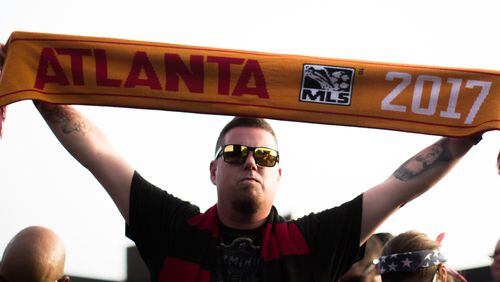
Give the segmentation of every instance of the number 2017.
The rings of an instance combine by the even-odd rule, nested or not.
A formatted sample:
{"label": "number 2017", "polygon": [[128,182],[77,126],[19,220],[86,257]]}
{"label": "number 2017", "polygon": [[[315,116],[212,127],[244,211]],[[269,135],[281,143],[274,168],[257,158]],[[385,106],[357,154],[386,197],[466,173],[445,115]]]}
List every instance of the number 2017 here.
{"label": "number 2017", "polygon": [[[428,75],[418,75],[415,83],[412,100],[411,111],[416,114],[426,115],[430,116],[435,114],[441,87],[442,81],[440,77]],[[411,84],[412,78],[411,74],[400,72],[388,72],[386,76],[386,80],[393,81],[400,78],[401,82],[381,101],[381,109],[391,111],[406,112],[408,108],[404,105],[400,105],[392,104],[393,100],[399,95]],[[481,91],[472,106],[464,122],[466,124],[472,123],[479,109],[489,93],[492,82],[473,80],[466,80],[465,88],[471,89],[475,87],[481,87]],[[461,119],[461,114],[456,112],[456,107],[460,89],[462,83],[462,79],[454,78],[448,78],[447,83],[451,84],[451,91],[446,111],[440,111],[440,116],[446,118]],[[432,84],[429,103],[427,107],[423,107],[421,101],[422,100],[423,88],[425,81]]]}

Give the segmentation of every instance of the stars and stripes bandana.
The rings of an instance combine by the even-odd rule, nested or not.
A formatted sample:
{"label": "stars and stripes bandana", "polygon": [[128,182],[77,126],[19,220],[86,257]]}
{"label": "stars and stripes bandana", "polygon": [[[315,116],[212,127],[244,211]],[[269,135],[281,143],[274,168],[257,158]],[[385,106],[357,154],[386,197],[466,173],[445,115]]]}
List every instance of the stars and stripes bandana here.
{"label": "stars and stripes bandana", "polygon": [[285,120],[386,129],[458,137],[475,135],[482,132],[500,129],[500,72],[492,70],[449,68],[323,58],[148,42],[105,38],[20,32],[14,32],[7,42],[5,63],[0,78],[0,107],[21,100],[34,99],[57,104],[74,104],[139,108],[238,116],[247,116]]}
{"label": "stars and stripes bandana", "polygon": [[378,266],[380,274],[388,273],[403,272],[414,272],[420,268],[424,268],[438,265],[442,263],[446,262],[446,258],[437,250],[423,250],[421,251],[408,252],[402,253],[398,253],[380,257]]}

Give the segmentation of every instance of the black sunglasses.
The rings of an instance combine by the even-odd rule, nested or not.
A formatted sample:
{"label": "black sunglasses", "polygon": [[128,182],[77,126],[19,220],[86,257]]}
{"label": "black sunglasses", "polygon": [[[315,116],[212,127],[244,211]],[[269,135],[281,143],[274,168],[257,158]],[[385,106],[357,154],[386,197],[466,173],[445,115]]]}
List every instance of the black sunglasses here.
{"label": "black sunglasses", "polygon": [[235,144],[228,144],[218,148],[217,153],[216,151],[215,159],[219,158],[222,155],[225,162],[231,164],[243,164],[248,156],[249,152],[253,152],[253,157],[257,165],[268,167],[274,167],[279,161],[279,155],[278,151],[270,148],[264,147],[252,147],[243,145]]}

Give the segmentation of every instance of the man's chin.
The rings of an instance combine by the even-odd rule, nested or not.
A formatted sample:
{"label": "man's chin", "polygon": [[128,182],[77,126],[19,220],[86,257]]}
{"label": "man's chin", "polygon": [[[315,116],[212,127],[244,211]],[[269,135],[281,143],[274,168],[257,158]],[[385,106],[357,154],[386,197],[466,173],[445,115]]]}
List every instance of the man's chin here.
{"label": "man's chin", "polygon": [[252,198],[248,198],[244,199],[238,199],[233,201],[232,204],[232,208],[237,212],[242,215],[247,215],[249,216],[257,213],[261,207],[261,203],[256,199]]}

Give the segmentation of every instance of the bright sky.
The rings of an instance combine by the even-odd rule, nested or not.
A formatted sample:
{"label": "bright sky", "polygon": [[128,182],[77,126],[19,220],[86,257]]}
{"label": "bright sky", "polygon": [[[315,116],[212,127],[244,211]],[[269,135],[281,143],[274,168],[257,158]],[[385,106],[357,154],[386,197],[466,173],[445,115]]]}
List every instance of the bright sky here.
{"label": "bright sky", "polygon": [[[458,1],[281,1],[112,1],[41,1],[17,0],[3,3],[0,21],[0,41],[6,42],[11,32],[19,30],[119,38],[338,58],[500,70],[500,43],[498,35],[500,2],[494,0]],[[111,200],[90,173],[73,160],[57,141],[30,102],[20,102],[9,106],[4,135],[0,143],[0,253],[15,233],[29,225],[42,225],[53,229],[64,239],[67,249],[67,273],[75,275],[122,280],[126,277],[125,247],[134,244],[125,237],[123,220]],[[284,176],[275,204],[282,213],[290,212],[297,216],[339,205],[385,179],[404,161],[435,141],[439,137],[370,129],[271,121],[278,135]],[[104,131],[110,140],[129,162],[149,180],[179,197],[197,204],[203,210],[215,203],[215,188],[209,181],[209,165],[217,133],[231,117],[112,108],[78,107]],[[500,181],[495,165],[500,143],[500,135],[497,131],[484,134],[484,140],[470,152],[452,172],[429,192],[393,215],[379,230],[395,234],[412,229],[422,231],[433,237],[442,231],[447,233],[442,249],[453,267],[466,268],[489,264],[489,256],[500,234]]]}

